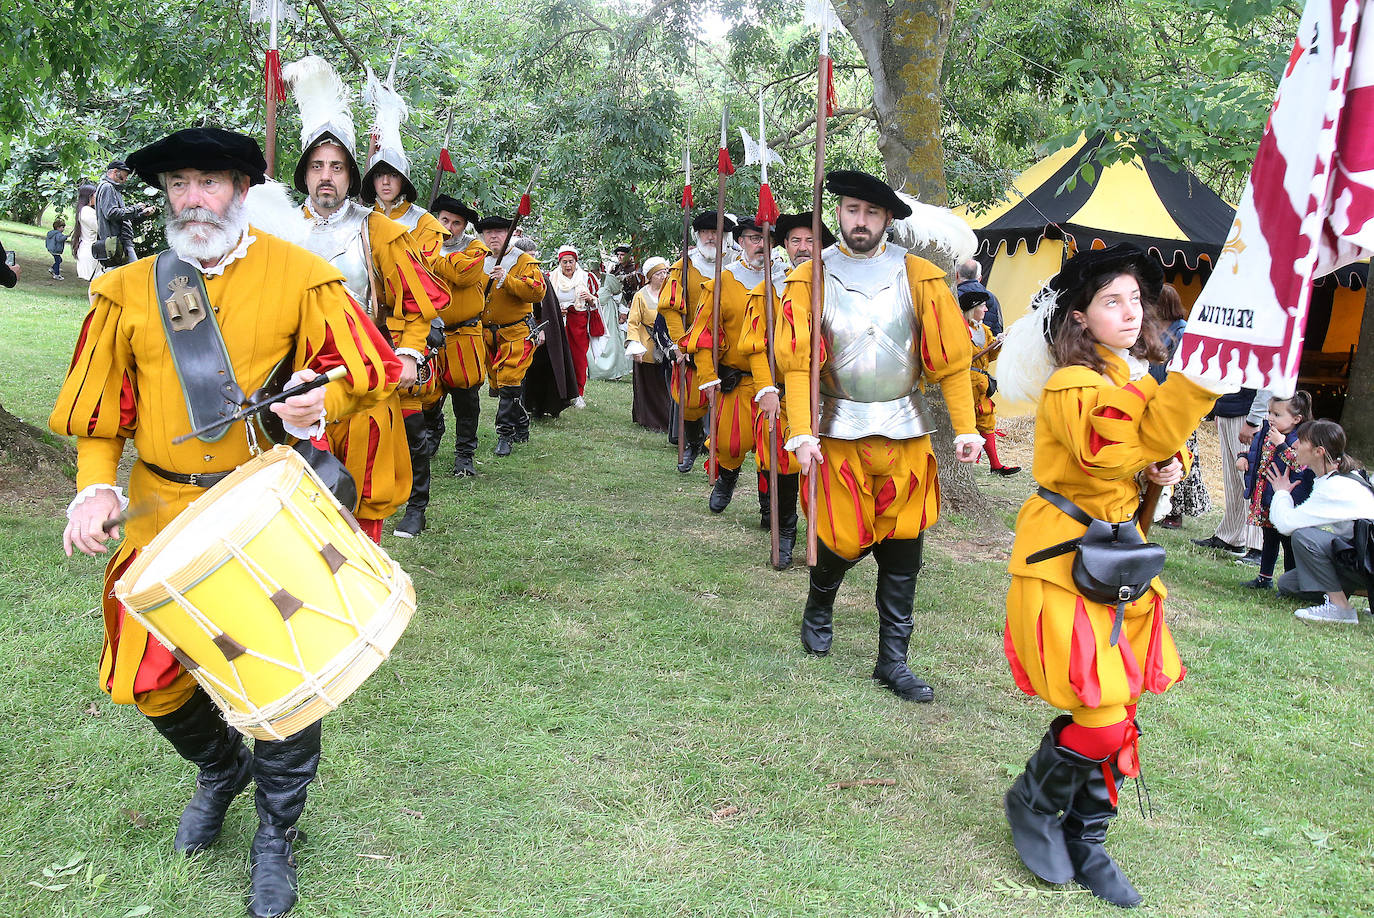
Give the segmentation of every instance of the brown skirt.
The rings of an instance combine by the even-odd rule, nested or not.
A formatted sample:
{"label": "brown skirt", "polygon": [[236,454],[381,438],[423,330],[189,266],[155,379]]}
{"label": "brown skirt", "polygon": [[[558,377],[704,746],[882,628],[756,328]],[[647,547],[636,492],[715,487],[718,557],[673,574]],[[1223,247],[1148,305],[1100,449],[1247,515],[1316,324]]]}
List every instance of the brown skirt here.
{"label": "brown skirt", "polygon": [[633,388],[632,421],[652,431],[667,432],[670,424],[670,401],[667,379],[663,368],[669,364],[643,363],[633,363]]}

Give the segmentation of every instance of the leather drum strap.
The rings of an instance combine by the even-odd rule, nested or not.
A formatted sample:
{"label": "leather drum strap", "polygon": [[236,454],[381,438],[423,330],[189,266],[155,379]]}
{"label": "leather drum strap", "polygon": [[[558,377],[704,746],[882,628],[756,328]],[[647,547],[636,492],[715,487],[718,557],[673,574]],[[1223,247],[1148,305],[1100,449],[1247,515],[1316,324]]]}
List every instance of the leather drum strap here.
{"label": "leather drum strap", "polygon": [[[154,273],[155,296],[160,305],[159,311],[192,427],[196,429],[232,415],[246,400],[236,380],[230,359],[200,272],[168,249],[157,256]],[[215,432],[200,435],[202,441],[215,442],[224,437],[233,425],[225,425]]]}

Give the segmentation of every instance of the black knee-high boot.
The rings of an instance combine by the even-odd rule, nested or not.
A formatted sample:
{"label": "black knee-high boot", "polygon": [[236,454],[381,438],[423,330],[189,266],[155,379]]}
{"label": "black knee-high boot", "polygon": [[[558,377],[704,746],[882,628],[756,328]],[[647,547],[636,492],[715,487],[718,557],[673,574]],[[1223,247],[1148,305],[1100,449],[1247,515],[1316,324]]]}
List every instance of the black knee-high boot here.
{"label": "black knee-high boot", "polygon": [[438,453],[443,438],[446,432],[446,427],[444,407],[445,397],[423,409],[422,413],[425,419],[427,452],[428,458],[432,460]]}
{"label": "black knee-high boot", "polygon": [[907,662],[909,643],[913,628],[913,611],[916,579],[922,564],[922,537],[913,540],[889,539],[875,545],[873,551],[878,567],[878,574],[875,600],[879,617],[878,657],[872,678],[905,700],[921,703],[933,702],[934,693],[931,686],[911,672]]}
{"label": "black knee-high boot", "polygon": [[798,514],[799,474],[780,474],[777,479],[779,518],[779,557],[777,569],[783,570],[791,566],[797,533]]}
{"label": "black knee-high boot", "polygon": [[820,656],[828,655],[833,639],[833,606],[840,586],[846,573],[858,561],[850,561],[837,555],[822,542],[817,540],[817,563],[811,568],[808,598],[803,613],[801,627],[801,641],[806,652]]}
{"label": "black knee-high boot", "polygon": [[473,459],[478,442],[477,433],[480,416],[481,384],[469,388],[453,390],[450,396],[453,403],[452,407],[455,421],[455,463],[453,474],[457,477],[474,477],[476,473]]}
{"label": "black knee-high boot", "polygon": [[415,412],[403,418],[408,441],[412,468],[412,486],[405,513],[400,523],[395,527],[394,534],[401,538],[414,538],[424,530],[426,523],[425,514],[429,500],[431,485],[431,466],[427,423],[423,412]]}
{"label": "black knee-high boot", "polygon": [[520,386],[503,386],[498,390],[499,398],[495,424],[498,437],[494,453],[498,456],[506,456],[510,454],[513,444],[527,440],[529,417],[522,403]]}
{"label": "black knee-high boot", "polygon": [[308,786],[317,774],[321,749],[321,723],[317,723],[283,741],[257,741],[253,757],[253,776],[256,783],[256,806],[260,824],[250,849],[251,891],[249,914],[258,918],[275,918],[288,912],[298,900],[298,886],[292,842],[300,835],[295,828],[305,805]]}
{"label": "black knee-high boot", "polygon": [[1067,845],[1063,814],[1069,810],[1084,783],[1090,780],[1095,771],[1101,778],[1101,764],[1059,744],[1059,733],[1073,720],[1068,714],[1055,719],[1022,773],[1004,796],[1004,807],[1015,847],[1023,862],[1037,876],[1048,883],[1063,884],[1074,878],[1075,873]]}
{"label": "black knee-high boot", "polygon": [[[1062,829],[1073,871],[1073,878],[1096,896],[1120,907],[1131,908],[1141,904],[1142,897],[1104,847],[1108,826],[1118,813],[1116,804],[1112,802],[1123,778],[1115,765],[1096,761],[1065,812]],[[1108,784],[1105,768],[1111,768],[1112,784]]]}
{"label": "black knee-high boot", "polygon": [[725,510],[731,501],[740,473],[740,469],[731,469],[719,468],[716,482],[709,497],[708,504],[709,510],[713,513],[719,514]]}
{"label": "black knee-high boot", "polygon": [[705,438],[705,424],[703,419],[685,421],[685,428],[687,440],[684,450],[684,457],[677,467],[679,472],[685,474],[690,473],[704,448]]}
{"label": "black knee-high boot", "polygon": [[771,507],[769,491],[769,473],[760,468],[757,473],[757,484],[760,512],[760,529],[767,531],[771,529]]}
{"label": "black knee-high boot", "polygon": [[178,853],[191,854],[209,847],[219,835],[229,804],[250,782],[252,757],[238,732],[229,727],[206,694],[198,689],[187,702],[171,714],[148,718],[158,732],[170,742],[182,757],[199,767],[195,793],[183,811],[174,840],[174,848]]}

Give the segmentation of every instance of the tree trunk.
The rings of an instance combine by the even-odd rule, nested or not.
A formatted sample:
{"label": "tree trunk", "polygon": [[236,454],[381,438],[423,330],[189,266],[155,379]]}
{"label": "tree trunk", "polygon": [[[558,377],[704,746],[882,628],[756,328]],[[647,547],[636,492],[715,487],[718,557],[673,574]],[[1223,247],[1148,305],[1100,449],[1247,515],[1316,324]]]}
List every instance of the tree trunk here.
{"label": "tree trunk", "polygon": [[[1348,389],[1340,421],[1348,437],[1348,450],[1367,464],[1374,459],[1374,322],[1369,318],[1374,310],[1374,284],[1367,282],[1364,312],[1356,353],[1352,361],[1348,381]],[[1374,267],[1370,268],[1369,281],[1374,281]]]}
{"label": "tree trunk", "polygon": [[[941,138],[942,103],[940,77],[954,15],[954,0],[896,0],[890,7],[886,0],[836,0],[837,13],[861,50],[874,84],[874,109],[879,128],[879,145],[889,183],[907,191],[925,203],[945,206],[948,202]],[[978,489],[974,469],[954,460],[954,431],[942,398],[928,393],[937,426],[931,440],[939,466],[942,501],[946,508],[980,519],[991,519],[991,505]],[[915,252],[945,270],[953,287],[954,265],[933,251]]]}

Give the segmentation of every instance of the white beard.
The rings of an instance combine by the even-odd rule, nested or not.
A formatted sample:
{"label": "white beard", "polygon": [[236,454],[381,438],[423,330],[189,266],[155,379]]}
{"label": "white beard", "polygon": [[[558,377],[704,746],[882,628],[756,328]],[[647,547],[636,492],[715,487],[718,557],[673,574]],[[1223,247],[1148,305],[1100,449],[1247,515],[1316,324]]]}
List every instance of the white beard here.
{"label": "white beard", "polygon": [[[170,247],[184,260],[198,262],[217,262],[233,251],[247,226],[246,210],[242,200],[234,197],[222,218],[205,208],[189,208],[174,216],[168,206],[166,217],[166,234]],[[194,221],[198,223],[194,230],[185,225]]]}

